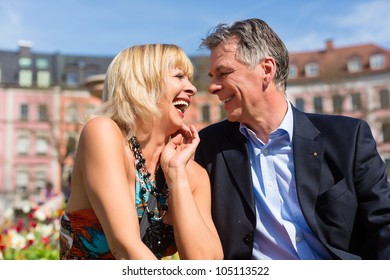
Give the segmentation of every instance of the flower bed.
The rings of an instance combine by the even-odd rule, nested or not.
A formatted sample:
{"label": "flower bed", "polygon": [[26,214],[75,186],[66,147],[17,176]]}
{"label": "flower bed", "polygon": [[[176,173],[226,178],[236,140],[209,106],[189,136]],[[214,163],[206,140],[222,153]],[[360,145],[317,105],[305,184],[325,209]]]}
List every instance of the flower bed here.
{"label": "flower bed", "polygon": [[59,201],[52,201],[50,205],[44,205],[39,208],[26,211],[22,214],[17,216],[11,215],[5,218],[2,224],[0,224],[0,259],[9,260],[59,260],[59,219],[63,210],[63,203]]}

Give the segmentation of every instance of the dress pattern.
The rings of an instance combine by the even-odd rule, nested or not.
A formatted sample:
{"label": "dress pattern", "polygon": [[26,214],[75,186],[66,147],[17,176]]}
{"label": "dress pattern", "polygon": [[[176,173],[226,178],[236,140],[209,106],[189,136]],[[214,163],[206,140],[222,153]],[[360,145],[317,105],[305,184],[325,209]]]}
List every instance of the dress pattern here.
{"label": "dress pattern", "polygon": [[[104,260],[115,259],[109,248],[103,229],[93,209],[84,209],[69,213],[64,213],[61,218],[60,241],[60,260],[92,259],[96,260],[100,259]],[[174,238],[173,227],[162,222],[162,220],[154,220],[152,219],[142,240],[155,255],[158,259],[175,254],[177,251]],[[141,195],[145,196],[140,187],[140,183],[136,181],[136,200],[135,205],[140,222],[145,210],[141,199]],[[145,199],[150,199],[148,194]],[[155,212],[159,212],[156,206]]]}

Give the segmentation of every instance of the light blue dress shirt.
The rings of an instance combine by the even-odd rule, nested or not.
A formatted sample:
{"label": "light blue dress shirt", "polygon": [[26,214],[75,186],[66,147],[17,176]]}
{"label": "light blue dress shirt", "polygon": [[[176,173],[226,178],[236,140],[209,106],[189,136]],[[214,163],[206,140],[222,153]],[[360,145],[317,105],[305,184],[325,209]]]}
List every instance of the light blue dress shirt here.
{"label": "light blue dress shirt", "polygon": [[245,124],[240,124],[240,131],[247,139],[250,154],[251,166],[251,171],[253,182],[257,222],[254,237],[254,245],[252,255],[252,259],[278,259],[282,260],[293,259],[330,259],[329,255],[323,245],[312,232],[306,222],[300,207],[297,194],[295,177],[292,140],[293,132],[293,115],[290,103],[286,101],[288,105],[288,111],[280,126],[269,135],[268,143],[264,144]]}

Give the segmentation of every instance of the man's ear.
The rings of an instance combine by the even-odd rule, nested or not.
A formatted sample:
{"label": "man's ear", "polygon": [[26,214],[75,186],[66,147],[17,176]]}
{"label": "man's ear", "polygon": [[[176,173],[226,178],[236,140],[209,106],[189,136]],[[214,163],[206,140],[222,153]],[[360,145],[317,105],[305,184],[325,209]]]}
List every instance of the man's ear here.
{"label": "man's ear", "polygon": [[276,74],[276,64],[274,59],[270,57],[267,57],[260,62],[264,72],[264,76],[263,80],[264,86],[267,86],[273,81]]}

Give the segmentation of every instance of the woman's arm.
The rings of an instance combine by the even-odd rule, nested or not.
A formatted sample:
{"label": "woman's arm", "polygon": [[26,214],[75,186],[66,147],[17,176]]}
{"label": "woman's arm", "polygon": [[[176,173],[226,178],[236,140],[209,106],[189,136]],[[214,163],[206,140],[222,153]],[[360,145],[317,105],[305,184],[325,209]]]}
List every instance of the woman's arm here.
{"label": "woman's arm", "polygon": [[223,259],[223,253],[221,244],[215,227],[211,217],[211,195],[209,178],[205,170],[192,160],[196,148],[199,143],[199,137],[196,130],[192,125],[191,130],[187,130],[183,135],[178,135],[174,136],[164,149],[161,158],[161,163],[170,192],[169,207],[171,212],[175,235],[175,240],[179,253],[180,259]]}
{"label": "woman's arm", "polygon": [[[135,207],[135,203],[134,194],[131,190],[134,186],[135,179],[129,183],[128,175],[131,165],[129,165],[125,150],[126,145],[125,140],[118,126],[111,120],[107,118],[99,117],[90,121],[86,124],[80,137],[77,160],[78,160],[82,171],[84,184],[87,194],[93,209],[97,216],[101,224],[105,234],[111,251],[117,259],[156,259],[153,253],[145,246],[140,237],[140,232],[138,218]],[[134,173],[131,177],[135,177]]]}

